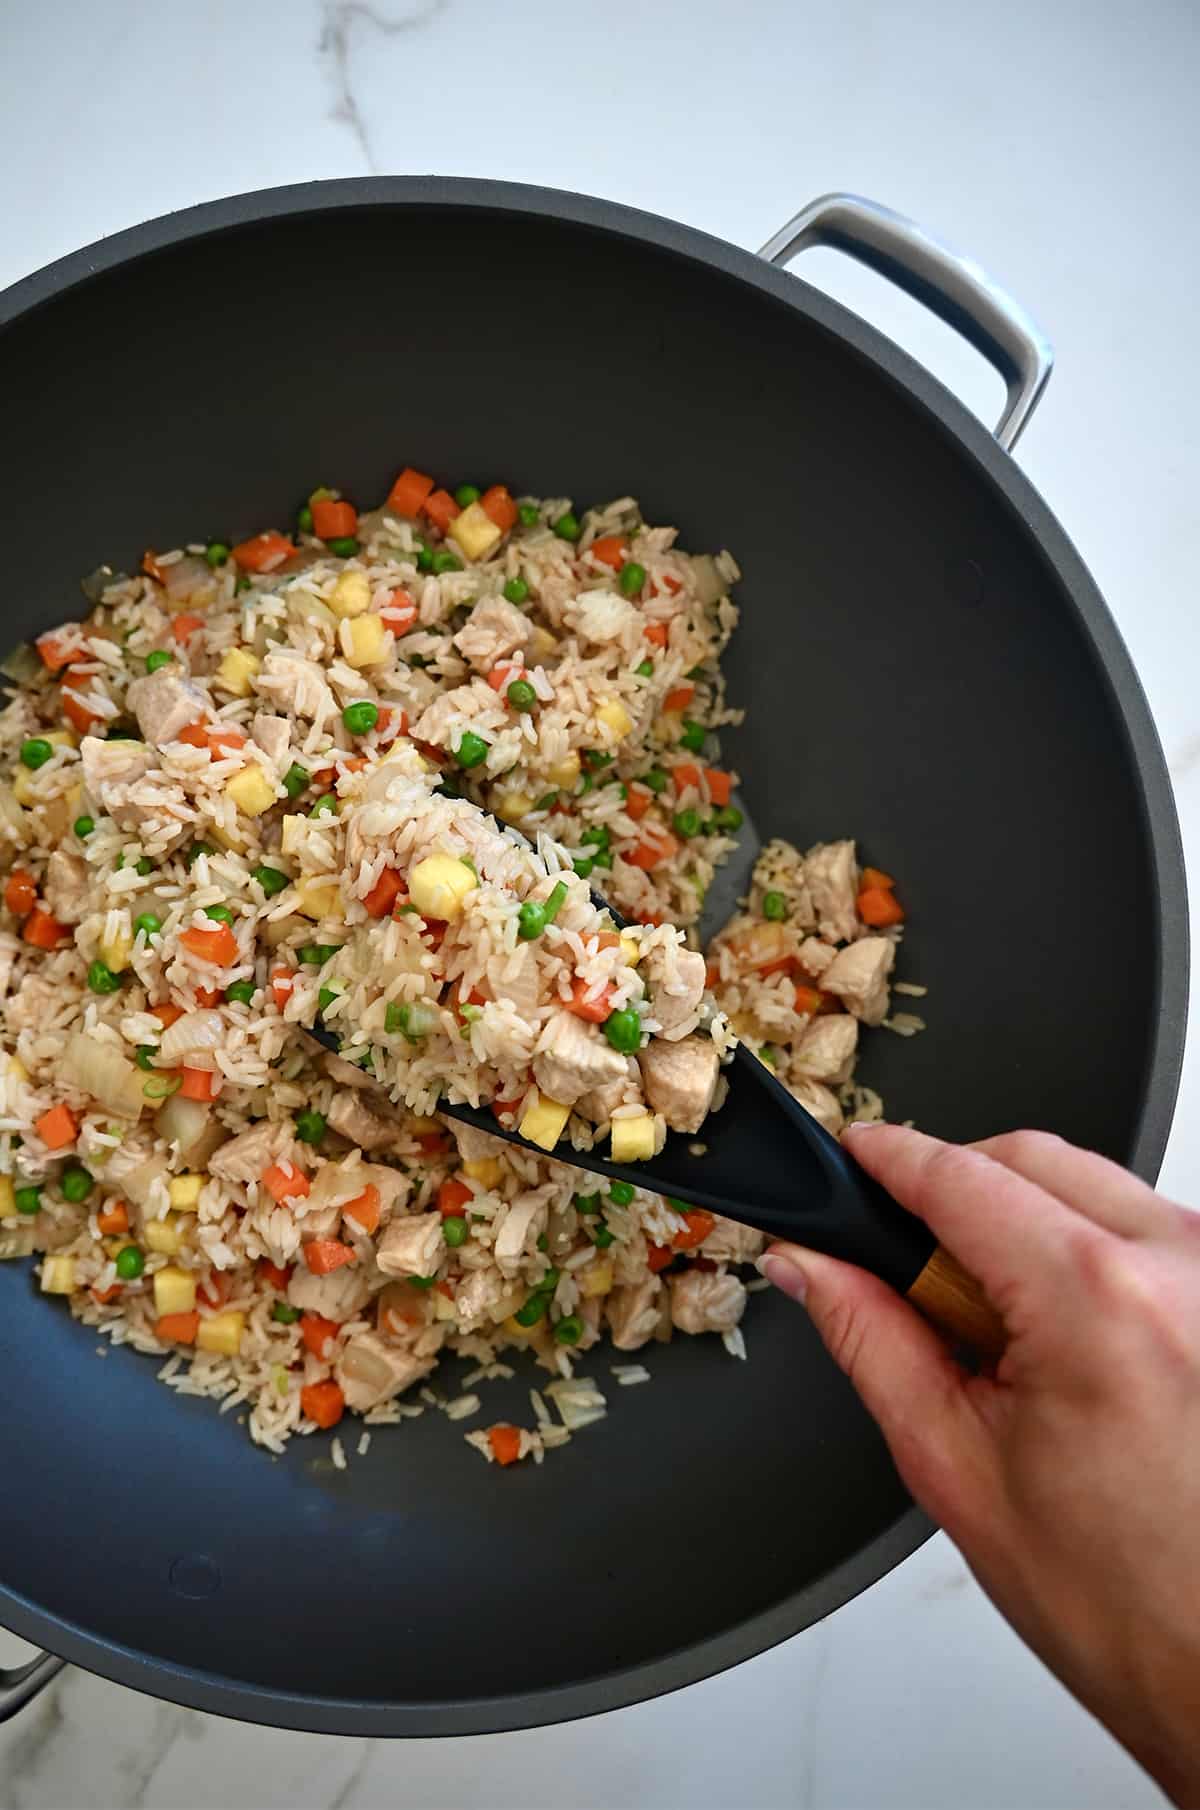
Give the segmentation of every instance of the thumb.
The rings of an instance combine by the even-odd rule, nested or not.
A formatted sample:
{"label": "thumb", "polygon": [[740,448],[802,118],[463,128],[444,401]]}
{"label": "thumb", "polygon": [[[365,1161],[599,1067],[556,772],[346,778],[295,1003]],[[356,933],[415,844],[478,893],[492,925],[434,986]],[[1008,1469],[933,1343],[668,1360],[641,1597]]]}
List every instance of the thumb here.
{"label": "thumb", "polygon": [[791,1298],[804,1304],[824,1344],[879,1425],[907,1488],[937,1518],[943,1518],[944,1490],[964,1468],[971,1431],[963,1374],[938,1335],[912,1307],[883,1281],[858,1267],[792,1244],[774,1244],[758,1262],[764,1275]]}

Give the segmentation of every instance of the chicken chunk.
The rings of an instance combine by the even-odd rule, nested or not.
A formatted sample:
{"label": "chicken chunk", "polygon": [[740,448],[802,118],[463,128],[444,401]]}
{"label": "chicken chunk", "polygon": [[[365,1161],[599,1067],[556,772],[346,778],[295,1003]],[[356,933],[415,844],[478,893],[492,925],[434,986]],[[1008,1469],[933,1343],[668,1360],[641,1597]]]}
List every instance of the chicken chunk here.
{"label": "chicken chunk", "polygon": [[509,1295],[508,1286],[492,1266],[469,1272],[456,1289],[454,1305],[460,1329],[468,1329],[482,1322],[495,1322],[505,1317]]}
{"label": "chicken chunk", "polygon": [[287,1284],[287,1296],[290,1304],[298,1309],[341,1323],[355,1317],[369,1300],[371,1291],[368,1274],[361,1264],[346,1265],[325,1275],[312,1274],[303,1263],[297,1263]]}
{"label": "chicken chunk", "polygon": [[801,1077],[796,1077],[788,1082],[789,1090],[799,1102],[822,1127],[835,1137],[840,1135],[845,1123],[843,1112],[837,1098],[829,1088],[816,1081]]}
{"label": "chicken chunk", "polygon": [[215,1152],[209,1163],[209,1172],[225,1181],[246,1185],[259,1181],[265,1169],[281,1161],[296,1163],[297,1147],[289,1124],[263,1121],[230,1139]]}
{"label": "chicken chunk", "polygon": [[841,942],[853,940],[860,928],[856,907],[858,876],[854,841],[845,841],[816,845],[805,855],[804,872],[820,934],[828,941]]}
{"label": "chicken chunk", "polygon": [[455,1120],[450,1120],[448,1124],[463,1162],[476,1162],[504,1156],[509,1148],[505,1140]]}
{"label": "chicken chunk", "polygon": [[144,777],[154,761],[151,750],[139,741],[119,739],[113,742],[86,735],[79,747],[85,785],[90,796],[105,809],[109,809],[111,800],[122,801],[128,789]]}
{"label": "chicken chunk", "polygon": [[660,1311],[659,1298],[663,1284],[657,1275],[648,1275],[637,1283],[614,1288],[607,1298],[606,1309],[611,1341],[615,1348],[622,1351],[636,1351],[652,1338],[657,1327]]}
{"label": "chicken chunk", "polygon": [[745,1287],[737,1277],[727,1272],[711,1272],[692,1268],[670,1279],[672,1322],[679,1331],[694,1335],[709,1332],[723,1333],[733,1330],[741,1320],[747,1299]]}
{"label": "chicken chunk", "polygon": [[763,1250],[766,1240],[761,1232],[732,1220],[717,1215],[715,1227],[703,1241],[703,1256],[718,1263],[744,1264],[753,1263]]}
{"label": "chicken chunk", "polygon": [[453,643],[477,672],[486,673],[503,657],[525,647],[532,633],[530,621],[520,610],[501,597],[492,596],[481,599],[475,606],[466,623],[453,637]]}
{"label": "chicken chunk", "polygon": [[319,666],[290,649],[274,648],[265,655],[257,681],[259,690],[293,716],[314,720],[331,716],[334,711],[334,699]]}
{"label": "chicken chunk", "polygon": [[706,984],[706,963],[703,954],[680,947],[671,953],[656,945],[646,957],[641,970],[650,989],[652,1015],[660,1026],[658,1034],[669,1041],[675,1041],[689,1034],[696,1026],[698,1009]]}
{"label": "chicken chunk", "polygon": [[82,857],[57,849],[49,855],[44,883],[44,892],[46,903],[54,917],[64,924],[77,924],[87,911],[88,880],[88,868]]}
{"label": "chicken chunk", "polygon": [[410,726],[409,732],[413,739],[439,747],[448,746],[452,726],[464,716],[469,717],[477,712],[479,705],[471,685],[455,687],[436,695]]}
{"label": "chicken chunk", "polygon": [[559,1191],[556,1184],[551,1183],[518,1196],[508,1208],[498,1226],[493,1248],[494,1259],[501,1268],[517,1265],[544,1229],[550,1200]]}
{"label": "chicken chunk", "polygon": [[327,1052],[321,1059],[321,1066],[330,1079],[340,1087],[360,1090],[373,1089],[376,1085],[373,1077],[365,1071],[332,1052]]}
{"label": "chicken chunk", "polygon": [[852,1070],[858,1042],[858,1020],[848,1014],[840,1013],[813,1019],[807,1023],[799,1039],[790,1067],[792,1075],[818,1081],[840,1083],[848,1079]]}
{"label": "chicken chunk", "polygon": [[661,1113],[672,1130],[693,1133],[698,1131],[712,1105],[719,1075],[719,1055],[710,1038],[691,1036],[674,1043],[654,1039],[637,1055],[647,1100],[654,1111]]}
{"label": "chicken chunk", "polygon": [[252,719],[251,730],[253,739],[277,768],[282,771],[288,762],[291,749],[291,729],[286,719],[270,713],[260,712]]}
{"label": "chicken chunk", "polygon": [[627,1055],[625,1074],[582,1096],[577,1103],[578,1110],[587,1118],[597,1125],[608,1123],[615,1109],[622,1104],[637,1103],[641,1100],[640,1071],[637,1058]]}
{"label": "chicken chunk", "polygon": [[334,1365],[334,1375],[342,1389],[346,1404],[352,1411],[364,1413],[399,1394],[427,1375],[433,1367],[434,1358],[417,1356],[411,1351],[385,1342],[376,1332],[364,1331],[349,1339]]}
{"label": "chicken chunk", "polygon": [[379,1269],[388,1276],[429,1276],[435,1272],[446,1250],[440,1213],[434,1213],[393,1219],[382,1233],[377,1247],[376,1258]]}
{"label": "chicken chunk", "polygon": [[598,1029],[565,1010],[558,1010],[548,1021],[538,1041],[532,1065],[538,1087],[556,1101],[573,1105],[583,1095],[627,1074],[624,1057],[610,1046]]}
{"label": "chicken chunk", "polygon": [[822,989],[843,998],[849,1012],[866,1024],[878,1025],[886,1015],[889,1001],[888,977],[894,964],[895,946],[889,938],[867,936],[840,950],[822,977]]}
{"label": "chicken chunk", "polygon": [[175,740],[183,728],[206,718],[209,706],[204,690],[168,666],[133,681],[128,687],[127,703],[137,720],[145,741],[151,748],[161,748],[164,744]]}
{"label": "chicken chunk", "polygon": [[808,937],[801,943],[798,953],[798,960],[809,977],[818,978],[823,975],[834,960],[837,952],[833,947],[815,937]]}
{"label": "chicken chunk", "polygon": [[387,1150],[395,1145],[399,1133],[397,1123],[376,1113],[361,1100],[356,1092],[345,1090],[334,1095],[326,1114],[329,1128],[365,1152]]}

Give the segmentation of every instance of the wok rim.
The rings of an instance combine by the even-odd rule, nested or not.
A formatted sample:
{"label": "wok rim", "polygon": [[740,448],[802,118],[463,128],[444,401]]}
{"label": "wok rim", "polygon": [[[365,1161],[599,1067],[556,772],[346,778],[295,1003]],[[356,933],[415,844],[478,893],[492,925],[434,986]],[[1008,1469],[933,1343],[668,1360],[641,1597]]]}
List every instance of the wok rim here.
{"label": "wok rim", "polygon": [[[1146,828],[1159,937],[1154,987],[1156,1014],[1129,1168],[1150,1183],[1156,1179],[1169,1135],[1180,1081],[1186,1024],[1189,933],[1183,849],[1169,774],[1145,693],[1109,608],[1064,530],[1029,480],[978,419],[928,371],[871,325],[802,279],[706,232],[620,203],[529,184],[424,175],[341,178],[273,187],[195,205],[130,227],[44,266],[0,293],[0,331],[74,288],[145,256],[240,227],[335,209],[407,206],[485,210],[591,229],[700,262],[792,309],[849,347],[879,377],[927,414],[973,464],[1039,550],[1090,644],[1125,736]],[[112,1681],[205,1712],[297,1731],[360,1736],[460,1736],[541,1726],[626,1707],[713,1676],[798,1634],[880,1581],[937,1530],[915,1503],[858,1552],[821,1578],[718,1634],[647,1662],[570,1684],[491,1698],[416,1704],[348,1700],[273,1690],[166,1661],[105,1639],[0,1585],[3,1622],[12,1632]],[[1184,985],[1168,993],[1164,977],[1179,975]]]}

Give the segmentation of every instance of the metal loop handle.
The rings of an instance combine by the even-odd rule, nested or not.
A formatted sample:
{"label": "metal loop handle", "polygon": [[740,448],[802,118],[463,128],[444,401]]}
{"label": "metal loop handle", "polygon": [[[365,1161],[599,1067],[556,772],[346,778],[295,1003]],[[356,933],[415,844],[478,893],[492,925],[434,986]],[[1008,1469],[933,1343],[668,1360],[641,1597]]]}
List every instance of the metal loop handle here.
{"label": "metal loop handle", "polygon": [[22,1667],[10,1669],[0,1668],[0,1723],[17,1714],[53,1680],[64,1667],[65,1661],[57,1656],[43,1651]]}
{"label": "metal loop handle", "polygon": [[1008,385],[1005,409],[994,431],[1000,446],[1011,452],[1040,399],[1053,367],[1054,349],[1028,313],[976,263],[935,238],[915,222],[871,200],[850,194],[821,196],[801,211],[762,247],[759,255],[782,268],[798,253],[813,245],[827,245],[843,252],[882,275],[923,304],[976,347]]}

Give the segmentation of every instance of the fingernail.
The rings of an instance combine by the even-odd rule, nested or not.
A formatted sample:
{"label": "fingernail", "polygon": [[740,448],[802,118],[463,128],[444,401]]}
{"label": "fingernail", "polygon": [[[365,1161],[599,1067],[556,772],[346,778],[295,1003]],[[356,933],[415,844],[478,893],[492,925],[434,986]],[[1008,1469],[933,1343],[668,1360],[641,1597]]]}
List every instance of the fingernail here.
{"label": "fingernail", "polygon": [[854,1121],[843,1132],[843,1140],[856,1136],[861,1133],[885,1126],[888,1121],[881,1119],[876,1120]]}
{"label": "fingernail", "polygon": [[756,1266],[771,1284],[797,1303],[803,1303],[807,1292],[808,1280],[802,1265],[791,1255],[778,1250],[771,1250],[758,1259]]}

